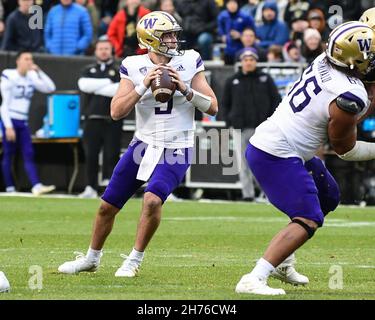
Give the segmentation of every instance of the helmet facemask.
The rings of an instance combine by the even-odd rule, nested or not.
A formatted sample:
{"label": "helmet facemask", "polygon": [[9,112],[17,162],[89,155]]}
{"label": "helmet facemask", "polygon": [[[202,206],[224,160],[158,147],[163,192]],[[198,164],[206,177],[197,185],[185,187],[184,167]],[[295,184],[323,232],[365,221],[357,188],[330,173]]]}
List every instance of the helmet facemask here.
{"label": "helmet facemask", "polygon": [[[181,47],[184,42],[185,44],[185,40],[180,40],[181,29],[175,29],[177,30],[165,31],[160,31],[156,30],[154,34],[155,37],[157,37],[160,43],[159,47],[157,49],[153,49],[151,50],[158,53],[169,57],[177,56],[181,56],[184,54],[184,50]],[[167,41],[167,42],[163,40],[163,36],[169,33],[175,33],[175,35],[176,41]],[[171,48],[171,44],[176,44],[175,48]]]}

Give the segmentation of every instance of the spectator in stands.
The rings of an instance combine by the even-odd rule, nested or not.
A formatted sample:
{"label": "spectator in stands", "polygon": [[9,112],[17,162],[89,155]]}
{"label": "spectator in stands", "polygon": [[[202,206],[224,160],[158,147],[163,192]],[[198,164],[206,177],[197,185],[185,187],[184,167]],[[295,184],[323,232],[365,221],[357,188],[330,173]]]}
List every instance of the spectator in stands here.
{"label": "spectator in stands", "polygon": [[297,46],[295,42],[291,41],[290,41],[286,43],[283,48],[283,56],[284,62],[298,63],[302,63],[306,61],[305,60],[303,56],[301,54],[300,48]]}
{"label": "spectator in stands", "polygon": [[321,9],[315,8],[308,11],[307,19],[309,24],[309,28],[317,29],[319,32],[321,36],[323,42],[327,42],[330,32],[330,31],[326,25],[326,21],[325,18],[324,13]]}
{"label": "spectator in stands", "polygon": [[255,25],[252,16],[247,16],[240,12],[237,0],[230,0],[226,2],[226,9],[221,12],[218,17],[218,25],[219,35],[222,40],[222,42],[226,44],[226,47],[224,51],[224,60],[226,64],[233,64],[235,61],[235,55],[243,46],[241,42],[241,34],[245,28],[251,28],[255,30]]}
{"label": "spectator in stands", "polygon": [[282,47],[278,45],[271,45],[268,50],[267,55],[267,62],[272,63],[278,63],[283,62],[282,49]]}
{"label": "spectator in stands", "polygon": [[214,41],[214,37],[216,33],[218,9],[214,0],[176,0],[176,10],[182,18],[183,35],[187,42],[186,45],[187,48],[196,48],[200,53],[203,60],[212,60],[212,45]]}
{"label": "spectator in stands", "polygon": [[93,28],[93,39],[91,40],[95,41],[97,39],[99,23],[99,15],[98,10],[95,4],[95,1],[93,0],[75,0],[76,3],[79,4],[87,9],[89,13],[91,19],[91,23]]}
{"label": "spectator in stands", "polygon": [[[256,25],[259,25],[263,23],[262,13],[264,4],[270,0],[259,0],[255,12],[254,20],[255,20]],[[281,21],[284,21],[284,14],[286,7],[288,3],[288,0],[272,0],[275,1],[278,9],[278,15],[277,19]]]}
{"label": "spectator in stands", "polygon": [[242,186],[242,194],[243,200],[252,201],[255,197],[253,176],[247,165],[244,151],[248,144],[250,138],[254,133],[257,126],[271,115],[281,100],[277,87],[271,77],[257,68],[257,64],[258,56],[256,50],[252,48],[245,48],[240,56],[241,66],[241,70],[226,80],[222,105],[224,119],[229,127],[240,130],[234,130],[234,140],[236,157],[240,171],[240,179]]}
{"label": "spectator in stands", "polygon": [[98,196],[98,181],[99,153],[103,148],[103,179],[109,179],[118,160],[120,153],[120,143],[122,127],[122,121],[112,121],[110,114],[110,109],[111,99],[117,91],[120,79],[118,69],[114,62],[112,55],[112,46],[106,36],[102,36],[96,43],[95,51],[96,63],[85,67],[78,81],[79,88],[85,95],[83,101],[85,101],[82,109],[85,117],[84,125],[83,144],[85,150],[87,185],[84,192],[79,195],[84,198],[93,198]]}
{"label": "spectator in stands", "polygon": [[244,48],[252,48],[256,49],[257,52],[259,57],[259,62],[265,62],[267,59],[266,55],[266,51],[259,46],[256,42],[256,37],[255,32],[253,29],[249,28],[245,28],[242,33],[241,38],[241,43],[242,41],[243,48],[242,48],[236,52],[235,60],[237,61],[239,60],[239,56],[243,49]]}
{"label": "spectator in stands", "polygon": [[10,14],[7,19],[6,24],[2,45],[2,50],[13,51],[17,51],[26,50],[32,52],[42,51],[43,47],[43,34],[41,29],[31,29],[29,26],[29,19],[31,16],[29,13],[29,9],[33,4],[33,0],[18,0],[19,7]]}
{"label": "spectator in stands", "polygon": [[[336,5],[341,7],[342,9],[343,16],[344,20],[344,22],[350,21],[357,20],[359,19],[362,13],[361,1],[357,0],[328,0],[329,5]],[[333,19],[335,19],[334,16]]]}
{"label": "spectator in stands", "polygon": [[289,0],[288,4],[285,10],[284,16],[284,20],[288,25],[291,31],[290,39],[294,41],[298,46],[302,46],[303,36],[303,32],[307,29],[309,25],[307,19],[307,14],[310,7],[309,1],[305,0]]}
{"label": "spectator in stands", "polygon": [[301,50],[302,54],[306,61],[309,65],[312,61],[324,51],[324,48],[321,39],[322,41],[321,36],[318,30],[310,28],[308,28],[304,33],[304,41]]}
{"label": "spectator in stands", "polygon": [[147,8],[151,11],[156,11],[160,5],[159,0],[142,0],[142,5]]}
{"label": "spectator in stands", "polygon": [[117,13],[119,4],[119,0],[101,0],[100,5],[100,21],[98,31],[98,37],[99,37],[107,33],[108,27],[112,19],[116,13]]}
{"label": "spectator in stands", "polygon": [[5,29],[4,20],[4,10],[3,5],[1,0],[0,2],[0,44],[2,43],[2,39],[4,30]]}
{"label": "spectator in stands", "polygon": [[248,16],[252,16],[254,18],[259,2],[259,0],[248,0],[243,6],[242,4],[240,11],[246,15]]}
{"label": "spectator in stands", "polygon": [[289,31],[287,25],[283,22],[277,19],[278,12],[278,8],[275,1],[266,1],[263,6],[262,10],[262,14],[263,24],[256,28],[256,33],[260,41],[258,44],[264,49],[268,49],[272,45],[276,45],[283,46],[289,39]]}
{"label": "spectator in stands", "polygon": [[150,10],[141,5],[141,0],[126,0],[124,8],[120,9],[114,17],[109,26],[107,33],[107,35],[113,46],[115,50],[116,57],[125,57],[129,55],[144,53],[146,51],[139,49],[138,42],[136,32],[136,26],[138,22],[142,17],[150,12]]}
{"label": "spectator in stands", "polygon": [[5,69],[1,75],[1,82],[0,86],[2,99],[1,112],[1,123],[3,152],[2,167],[3,176],[6,188],[6,192],[15,192],[16,190],[12,175],[12,161],[18,150],[22,152],[25,170],[32,186],[31,192],[35,195],[39,195],[53,191],[56,186],[46,186],[41,184],[34,161],[34,154],[28,122],[30,103],[35,89],[44,93],[52,93],[55,89],[55,85],[51,79],[33,62],[32,53],[25,51],[20,51],[16,57],[16,69]]}
{"label": "spectator in stands", "polygon": [[181,26],[183,23],[183,21],[181,17],[177,11],[176,11],[173,0],[160,0],[159,10],[162,11],[164,11],[172,15]]}
{"label": "spectator in stands", "polygon": [[331,0],[321,1],[323,0],[310,0],[310,8],[313,9],[317,8],[321,10],[323,12],[325,17],[329,17],[329,7],[335,3],[331,3]]}
{"label": "spectator in stands", "polygon": [[287,23],[289,28],[293,30],[293,24],[295,21],[299,21],[301,20],[306,21],[308,10],[309,12],[310,6],[310,2],[307,0],[289,0],[284,13],[284,22]]}
{"label": "spectator in stands", "polygon": [[92,26],[89,13],[86,8],[72,2],[74,0],[60,0],[60,4],[53,7],[48,13],[44,31],[45,45],[47,52],[57,55],[77,55],[84,54],[91,42],[92,38]]}

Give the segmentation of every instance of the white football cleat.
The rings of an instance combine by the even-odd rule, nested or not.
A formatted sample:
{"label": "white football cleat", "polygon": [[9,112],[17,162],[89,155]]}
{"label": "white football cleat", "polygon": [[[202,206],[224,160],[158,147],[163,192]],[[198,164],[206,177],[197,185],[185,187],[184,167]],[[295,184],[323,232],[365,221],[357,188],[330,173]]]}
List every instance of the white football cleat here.
{"label": "white football cleat", "polygon": [[258,277],[254,276],[249,273],[250,274],[245,274],[240,280],[236,286],[235,291],[237,293],[257,294],[260,295],[284,295],[286,294],[284,290],[282,289],[278,289],[272,288],[267,285],[267,283],[266,279],[259,279]]}
{"label": "white football cleat", "polygon": [[10,187],[6,187],[6,193],[11,194],[15,194],[16,192],[16,190],[14,186],[8,186]]}
{"label": "white football cleat", "polygon": [[138,274],[140,267],[141,263],[142,262],[136,259],[132,259],[128,256],[121,254],[120,256],[125,259],[121,267],[116,271],[115,276],[116,277],[134,277]]}
{"label": "white football cleat", "polygon": [[100,259],[97,261],[88,260],[86,256],[83,253],[79,252],[73,252],[76,256],[76,260],[70,261],[64,263],[58,267],[58,271],[61,273],[68,274],[76,274],[80,272],[95,272],[98,268],[100,263]]}
{"label": "white football cleat", "polygon": [[10,290],[10,284],[4,273],[0,271],[0,293],[9,292]]}
{"label": "white football cleat", "polygon": [[53,185],[47,186],[40,183],[39,183],[35,185],[31,190],[33,194],[33,195],[38,196],[54,191],[57,188]]}
{"label": "white football cleat", "polygon": [[98,196],[98,195],[97,191],[90,186],[86,186],[85,190],[77,196],[80,198],[97,198]]}
{"label": "white football cleat", "polygon": [[297,272],[294,267],[296,261],[294,253],[293,253],[272,272],[270,276],[277,279],[282,281],[283,282],[288,283],[294,285],[305,285],[309,283],[309,278]]}

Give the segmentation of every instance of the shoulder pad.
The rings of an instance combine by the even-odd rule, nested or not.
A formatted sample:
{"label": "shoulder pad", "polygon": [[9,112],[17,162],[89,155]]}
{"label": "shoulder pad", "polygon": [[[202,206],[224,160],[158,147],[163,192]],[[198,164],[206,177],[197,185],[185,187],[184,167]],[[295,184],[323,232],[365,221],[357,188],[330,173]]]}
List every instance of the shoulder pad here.
{"label": "shoulder pad", "polygon": [[364,106],[355,101],[351,100],[348,99],[341,96],[340,96],[336,99],[336,103],[339,108],[343,110],[353,114],[357,114],[361,112],[363,110]]}

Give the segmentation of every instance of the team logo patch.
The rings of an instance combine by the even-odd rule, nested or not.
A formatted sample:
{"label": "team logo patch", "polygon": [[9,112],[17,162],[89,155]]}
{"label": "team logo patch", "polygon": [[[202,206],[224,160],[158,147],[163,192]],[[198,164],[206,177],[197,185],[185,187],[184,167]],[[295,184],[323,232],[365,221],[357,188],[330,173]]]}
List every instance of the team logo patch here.
{"label": "team logo patch", "polygon": [[92,73],[96,73],[96,68],[91,68],[89,72]]}
{"label": "team logo patch", "polygon": [[358,44],[361,52],[369,52],[371,47],[372,39],[368,38],[366,39],[357,39]]}
{"label": "team logo patch", "polygon": [[145,29],[151,29],[153,28],[155,24],[158,19],[159,18],[152,18],[148,19],[145,19],[144,21],[144,25]]}
{"label": "team logo patch", "polygon": [[262,76],[259,78],[260,82],[262,82],[263,83],[267,81],[267,76]]}
{"label": "team logo patch", "polygon": [[139,70],[142,75],[146,75],[147,73],[147,67],[143,67],[139,69]]}
{"label": "team logo patch", "polygon": [[109,73],[110,76],[114,76],[116,74],[114,70],[110,70]]}
{"label": "team logo patch", "polygon": [[241,82],[237,79],[234,79],[232,83],[233,85],[237,85]]}

